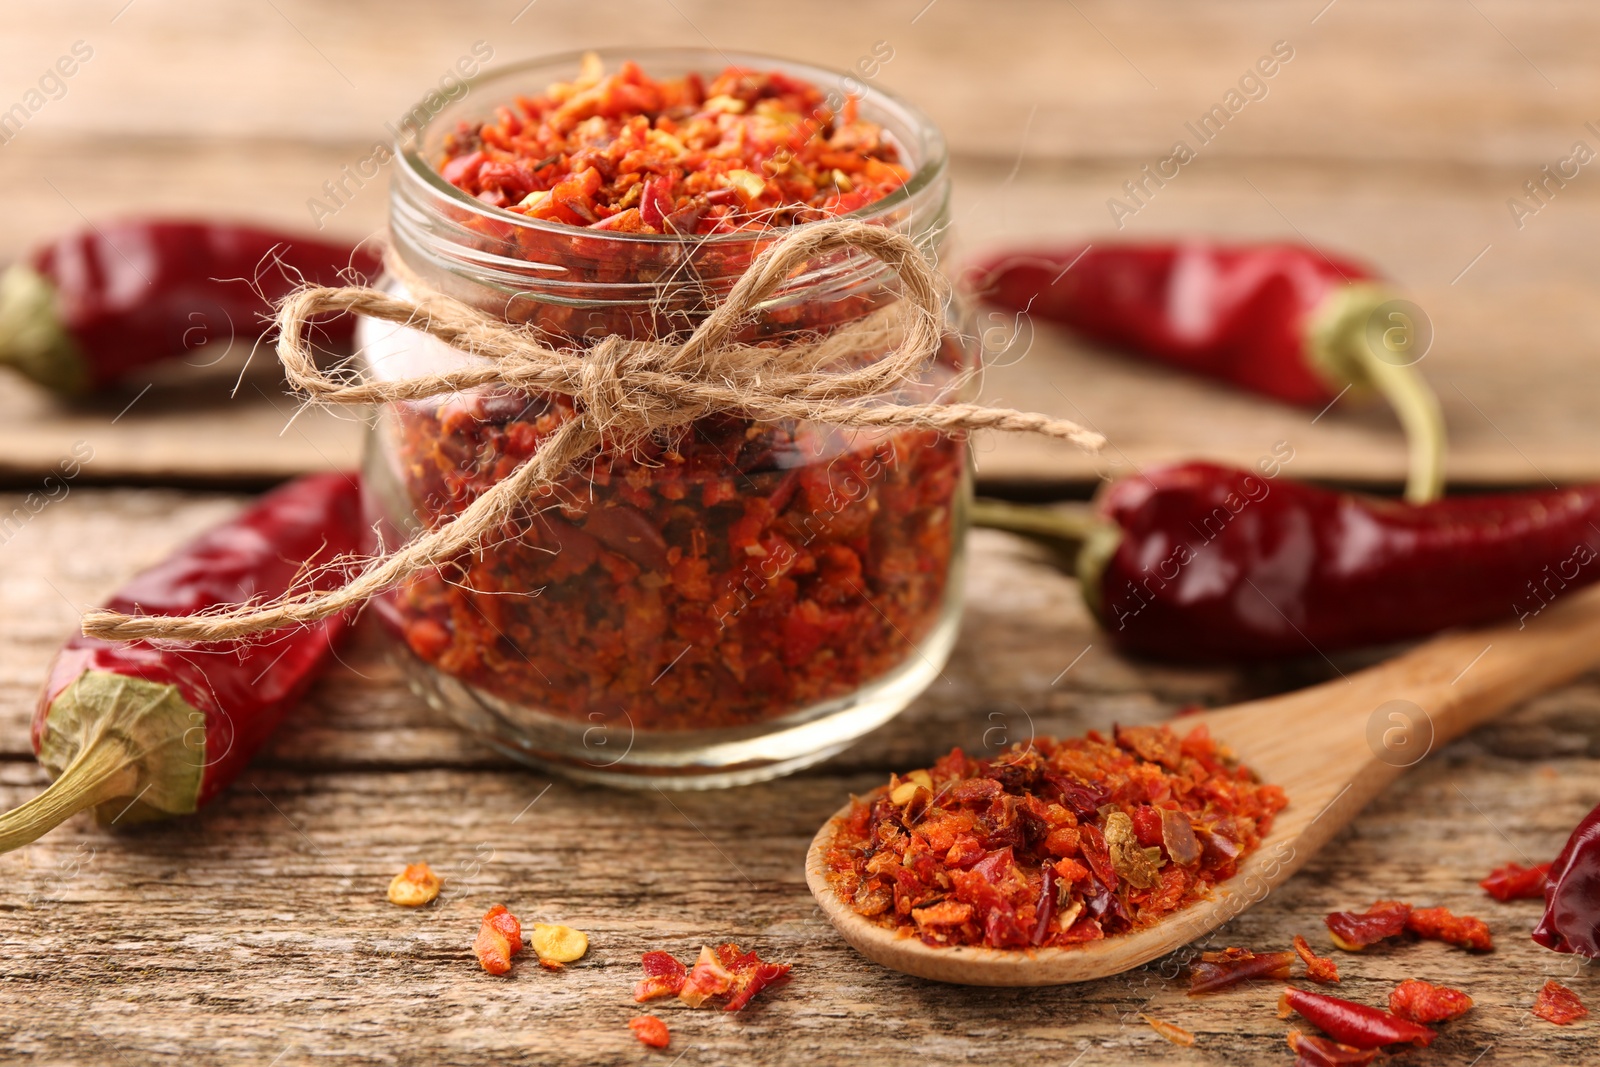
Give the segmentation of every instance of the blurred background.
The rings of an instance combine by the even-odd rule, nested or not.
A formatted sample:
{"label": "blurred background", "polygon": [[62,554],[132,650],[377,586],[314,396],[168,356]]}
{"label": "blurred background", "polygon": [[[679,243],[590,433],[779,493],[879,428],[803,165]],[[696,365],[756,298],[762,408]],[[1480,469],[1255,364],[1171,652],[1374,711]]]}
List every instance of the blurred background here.
{"label": "blurred background", "polygon": [[[0,8],[0,104],[15,120],[0,128],[0,259],[87,219],[141,212],[213,214],[361,237],[384,226],[387,172],[333,201],[324,186],[370,158],[393,122],[465,57],[488,55],[487,70],[537,54],[598,45],[689,45],[780,54],[844,70],[878,56],[870,81],[918,104],[948,133],[956,179],[953,261],[1010,242],[1120,234],[1140,239],[1182,233],[1299,240],[1375,262],[1430,314],[1436,341],[1422,366],[1443,400],[1452,436],[1451,483],[1470,487],[1600,478],[1600,421],[1593,416],[1600,312],[1591,300],[1600,266],[1600,163],[1534,200],[1524,186],[1573,156],[1579,144],[1600,152],[1600,9],[1582,0],[1518,3],[1501,0],[1172,0],[902,0],[765,4],[724,0],[498,0],[490,2],[251,0],[63,0]],[[1392,489],[1404,476],[1404,442],[1383,406],[1342,402],[1321,418],[1075,345],[1045,327],[1027,327],[985,384],[988,398],[1088,421],[1112,440],[1100,460],[1029,439],[979,442],[980,475],[990,487],[1027,495],[1085,495],[1102,475],[1158,459],[1197,455],[1248,463],[1285,440],[1295,449],[1294,475]],[[11,483],[35,482],[82,438],[95,445],[85,480],[245,485],[352,462],[361,440],[357,424],[314,412],[284,429],[294,403],[273,386],[269,352],[256,355],[262,387],[228,393],[245,355],[236,351],[214,367],[167,370],[149,389],[67,406],[8,376],[0,384],[0,472]],[[1279,68],[1210,142],[1201,145],[1188,130],[1275,49]],[[1197,148],[1196,158],[1131,213],[1123,184],[1169,156],[1179,138]],[[47,76],[63,55],[79,59],[70,79]]]}

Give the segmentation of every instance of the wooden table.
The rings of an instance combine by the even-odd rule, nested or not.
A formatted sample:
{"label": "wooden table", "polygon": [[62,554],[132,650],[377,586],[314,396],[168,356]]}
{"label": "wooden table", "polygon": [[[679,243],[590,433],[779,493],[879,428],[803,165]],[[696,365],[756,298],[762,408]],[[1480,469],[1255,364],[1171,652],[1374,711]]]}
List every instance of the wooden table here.
{"label": "wooden table", "polygon": [[[553,781],[510,765],[438,719],[404,689],[367,629],[240,783],[199,818],[129,831],[102,831],[82,817],[0,863],[0,1060],[30,1063],[573,1063],[1287,1063],[1270,985],[1191,1001],[1166,962],[1084,987],[994,993],[937,986],[865,965],[822,921],[803,885],[802,856],[813,830],[846,798],[959,743],[977,752],[1038,735],[1160,719],[1191,703],[1215,705],[1322,680],[1334,669],[1322,661],[1246,671],[1155,668],[1116,657],[1081,610],[1075,587],[1035,548],[1002,534],[974,538],[967,621],[945,675],[903,717],[824,766],[776,783],[713,794],[620,793]],[[305,202],[476,39],[492,42],[497,62],[598,42],[702,44],[780,52],[844,68],[882,39],[896,49],[880,83],[919,101],[949,131],[957,174],[957,255],[1010,240],[1107,232],[1106,201],[1279,39],[1297,56],[1199,159],[1127,223],[1131,237],[1198,228],[1235,236],[1295,236],[1368,256],[1411,288],[1439,329],[1427,366],[1452,422],[1452,477],[1463,486],[1600,478],[1591,348],[1600,334],[1585,288],[1600,266],[1600,180],[1587,167],[1519,230],[1504,202],[1580,139],[1597,148],[1600,16],[1577,0],[1528,8],[1500,0],[1204,4],[927,0],[871,7],[834,0],[786,9],[723,1],[603,2],[178,4],[173,0],[72,0],[0,14],[0,109],[78,39],[95,57],[0,150],[6,252],[89,216],[155,207],[309,223]],[[0,388],[0,517],[25,509],[0,546],[0,804],[17,804],[46,783],[27,748],[27,724],[44,666],[81,609],[241,502],[239,490],[354,458],[359,425],[309,417],[281,434],[293,402],[262,366],[229,398],[236,351],[214,369],[171,372],[119,395],[67,407],[7,379]],[[1297,932],[1326,947],[1320,916],[1387,896],[1467,910],[1487,918],[1501,947],[1482,957],[1427,943],[1340,957],[1344,995],[1379,1004],[1395,981],[1415,976],[1469,988],[1479,1005],[1416,1062],[1574,1064],[1596,1059],[1595,1022],[1558,1030],[1525,1012],[1547,975],[1600,1004],[1595,975],[1525,939],[1538,906],[1489,902],[1474,884],[1494,864],[1548,858],[1600,795],[1600,678],[1589,678],[1523,708],[1417,766],[1299,875],[1211,941],[1279,949]],[[1109,358],[1042,331],[985,382],[990,396],[1091,420],[1114,444],[1100,461],[1023,441],[979,442],[980,473],[992,486],[1037,495],[1084,495],[1102,474],[1195,452],[1248,462],[1284,439],[1297,449],[1292,474],[1383,487],[1399,481],[1404,452],[1383,412],[1340,406],[1319,419]],[[625,1029],[639,954],[727,939],[795,964],[795,983],[739,1016],[663,1008],[675,1041],[665,1056],[639,1048]],[[591,955],[559,976],[526,965],[493,980],[470,959],[478,915],[499,900],[527,920],[561,920],[590,933]],[[417,913],[384,902],[388,878],[416,858],[446,874],[442,902]],[[32,513],[25,497],[78,441],[95,453],[64,497]],[[384,196],[374,185],[334,216],[329,229],[360,236],[382,225]],[[1142,1012],[1197,1032],[1194,1050],[1169,1045],[1139,1019]]]}

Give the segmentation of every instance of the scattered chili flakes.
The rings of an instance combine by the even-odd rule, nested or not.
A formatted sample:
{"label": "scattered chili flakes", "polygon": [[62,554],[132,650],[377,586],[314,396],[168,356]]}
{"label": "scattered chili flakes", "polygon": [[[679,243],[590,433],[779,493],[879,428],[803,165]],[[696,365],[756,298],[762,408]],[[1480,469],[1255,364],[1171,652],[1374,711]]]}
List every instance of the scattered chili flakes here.
{"label": "scattered chili flakes", "polygon": [[708,82],[698,73],[671,80],[652,80],[631,60],[608,76],[596,54],[586,54],[574,82],[552,84],[542,95],[517,97],[476,126],[464,123],[446,137],[437,167],[442,178],[487,204],[533,218],[600,230],[648,234],[707,234],[769,228],[849,213],[899,190],[909,177],[894,143],[877,124],[861,119],[854,96],[835,112],[818,86],[784,73],[728,67]]}
{"label": "scattered chili flakes", "polygon": [[1185,1047],[1193,1047],[1197,1040],[1194,1034],[1174,1024],[1169,1023],[1146,1014],[1141,1013],[1140,1017],[1159,1035],[1174,1044]]}
{"label": "scattered chili flakes", "polygon": [[1295,1067],[1366,1067],[1374,1062],[1380,1054],[1380,1049],[1361,1049],[1340,1043],[1326,1037],[1306,1034],[1296,1029],[1290,1029],[1288,1036],[1289,1048],[1296,1053]]}
{"label": "scattered chili flakes", "polygon": [[1305,963],[1308,977],[1314,981],[1325,984],[1338,983],[1340,979],[1337,963],[1330,958],[1319,957],[1315,955],[1305,938],[1296,934],[1293,939],[1294,950]]}
{"label": "scattered chili flakes", "polygon": [[1410,979],[1403,982],[1392,991],[1389,998],[1389,1006],[1392,1014],[1416,1023],[1427,1024],[1446,1021],[1459,1017],[1474,1006],[1472,998],[1460,990],[1434,985],[1420,980]]}
{"label": "scattered chili flakes", "polygon": [[627,1025],[639,1042],[649,1047],[660,1049],[668,1047],[670,1040],[670,1032],[665,1022],[655,1016],[644,1015],[631,1018]]}
{"label": "scattered chili flakes", "polygon": [[1556,1025],[1567,1025],[1588,1016],[1589,1012],[1573,991],[1552,980],[1548,980],[1539,992],[1531,1010],[1533,1014]]}
{"label": "scattered chili flakes", "polygon": [[387,892],[387,898],[393,904],[405,907],[417,907],[429,903],[438,897],[442,885],[441,880],[431,869],[427,862],[408,865],[392,879]]}
{"label": "scattered chili flakes", "polygon": [[484,916],[474,944],[474,951],[483,969],[492,975],[503,975],[511,970],[511,959],[523,949],[520,922],[500,903],[490,908]]}
{"label": "scattered chili flakes", "polygon": [[[1202,726],[1181,737],[1166,726],[1136,726],[1064,740],[1036,739],[991,759],[973,759],[957,748],[926,770],[892,778],[886,787],[859,799],[835,823],[834,840],[826,858],[830,885],[857,913],[934,945],[984,945],[995,948],[1063,947],[1140,929],[1208,894],[1211,886],[1232,876],[1287,804],[1285,794],[1226,757]],[[910,804],[896,803],[896,792],[912,781],[919,785]]]}
{"label": "scattered chili flakes", "polygon": [[1406,921],[1411,911],[1411,905],[1401,902],[1379,900],[1364,913],[1348,912],[1336,912],[1326,916],[1325,923],[1336,946],[1346,951],[1360,951],[1380,941],[1402,934],[1406,928]]}
{"label": "scattered chili flakes", "polygon": [[683,985],[689,969],[668,953],[661,951],[652,951],[644,954],[642,962],[645,977],[635,984],[633,992],[634,1000],[640,1003],[665,996],[677,996]]}
{"label": "scattered chili flakes", "polygon": [[1501,902],[1523,899],[1543,898],[1552,864],[1546,863],[1527,868],[1513,862],[1494,870],[1478,884],[1490,895]]}
{"label": "scattered chili flakes", "polygon": [[587,953],[588,941],[585,934],[568,926],[542,923],[534,923],[529,942],[542,963],[566,964],[582,958]]}
{"label": "scattered chili flakes", "polygon": [[1488,927],[1482,920],[1469,916],[1457,916],[1444,907],[1411,910],[1406,921],[1406,928],[1424,939],[1438,940],[1464,948],[1479,951],[1489,951],[1493,949],[1492,935]]}
{"label": "scattered chili flakes", "polygon": [[1247,949],[1230,947],[1221,952],[1205,952],[1190,967],[1190,984],[1188,992],[1190,996],[1211,993],[1250,980],[1287,980],[1290,975],[1295,954],[1288,952],[1277,952],[1258,955]]}
{"label": "scattered chili flakes", "polygon": [[674,994],[691,1008],[698,1008],[713,1000],[722,999],[724,1011],[740,1011],[761,991],[781,986],[789,981],[791,965],[762,961],[755,952],[743,953],[738,945],[729,943],[716,948],[703,947],[692,968],[686,967],[668,953],[657,951],[646,953],[642,960],[645,978],[634,985],[634,999],[637,1003]]}

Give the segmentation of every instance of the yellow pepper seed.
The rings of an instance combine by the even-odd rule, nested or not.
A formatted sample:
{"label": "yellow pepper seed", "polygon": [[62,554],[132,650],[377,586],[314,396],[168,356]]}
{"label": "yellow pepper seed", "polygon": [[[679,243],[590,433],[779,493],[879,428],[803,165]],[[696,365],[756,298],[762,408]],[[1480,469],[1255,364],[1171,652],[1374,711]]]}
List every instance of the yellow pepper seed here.
{"label": "yellow pepper seed", "polygon": [[532,925],[531,944],[541,961],[564,963],[576,961],[586,954],[588,946],[587,936],[582,932],[564,925],[537,923]]}
{"label": "yellow pepper seed", "polygon": [[427,904],[438,897],[441,887],[441,880],[426,863],[410,864],[390,882],[387,898],[393,904],[406,907],[417,907]]}
{"label": "yellow pepper seed", "polygon": [[897,805],[905,805],[911,801],[920,787],[917,782],[908,780],[895,787],[890,794],[890,801]]}

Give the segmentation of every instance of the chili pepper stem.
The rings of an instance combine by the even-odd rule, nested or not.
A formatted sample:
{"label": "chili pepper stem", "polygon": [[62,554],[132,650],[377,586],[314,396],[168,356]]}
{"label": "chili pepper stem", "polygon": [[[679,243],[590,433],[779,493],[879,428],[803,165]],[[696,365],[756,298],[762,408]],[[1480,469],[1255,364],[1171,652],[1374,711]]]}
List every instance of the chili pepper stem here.
{"label": "chili pepper stem", "polygon": [[1075,554],[1097,529],[1105,525],[1086,507],[1044,507],[1014,504],[1009,502],[980,498],[972,502],[969,514],[973,525],[1000,530],[1059,543]]}
{"label": "chili pepper stem", "polygon": [[1394,410],[1408,441],[1409,455],[1405,497],[1409,503],[1422,504],[1439,498],[1443,491],[1446,442],[1446,429],[1438,400],[1413,361],[1401,361],[1399,352],[1386,346],[1383,352],[1368,340],[1369,323],[1375,313],[1394,300],[1394,294],[1382,286],[1359,284],[1346,287],[1313,327],[1311,335],[1311,360],[1329,377],[1335,388],[1371,389],[1381,394]]}
{"label": "chili pepper stem", "polygon": [[81,392],[88,384],[87,369],[81,354],[63,327],[55,308],[55,291],[48,279],[29,267],[16,263],[0,274],[0,363],[9,364],[27,377],[51,389],[65,393]]}
{"label": "chili pepper stem", "polygon": [[112,734],[101,734],[98,743],[87,746],[42,793],[20,806],[0,816],[0,853],[7,852],[32,842],[73,815],[108,800],[137,793],[139,777],[137,758],[126,741]]}

